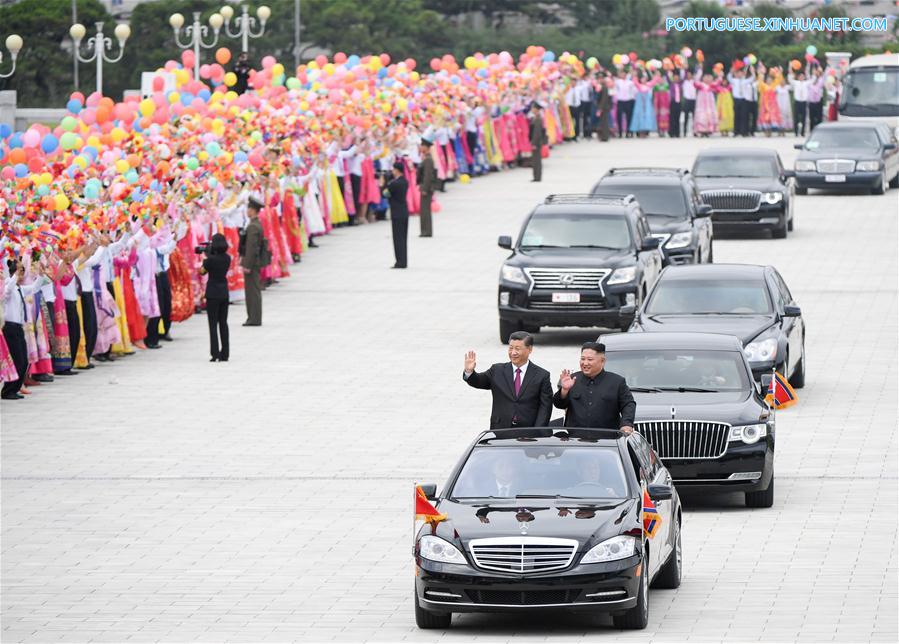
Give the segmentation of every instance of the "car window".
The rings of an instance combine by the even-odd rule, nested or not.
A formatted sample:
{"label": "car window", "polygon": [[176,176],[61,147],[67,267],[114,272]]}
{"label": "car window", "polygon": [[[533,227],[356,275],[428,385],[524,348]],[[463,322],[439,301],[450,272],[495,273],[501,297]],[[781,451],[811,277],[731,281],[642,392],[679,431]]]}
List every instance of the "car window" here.
{"label": "car window", "polygon": [[615,446],[554,446],[490,446],[473,450],[453,485],[451,496],[458,499],[496,497],[510,498],[523,495],[560,496],[575,498],[624,498],[628,495],[624,468],[619,451]]}
{"label": "car window", "polygon": [[787,303],[782,292],[777,283],[777,280],[774,275],[769,276],[773,286],[772,294],[775,299],[775,307],[777,312],[783,312],[784,307]]}
{"label": "car window", "polygon": [[655,479],[660,468],[660,464],[652,451],[648,442],[638,433],[633,433],[628,440],[632,443],[636,453],[639,457],[641,463],[648,474],[649,482]]}
{"label": "car window", "polygon": [[703,178],[728,177],[737,177],[754,178],[771,177],[776,174],[775,165],[771,158],[766,156],[727,156],[707,155],[698,157],[693,169],[693,176]]}
{"label": "car window", "polygon": [[841,148],[845,148],[872,151],[878,150],[880,146],[880,141],[875,128],[815,128],[806,144],[807,149],[820,151]]}
{"label": "car window", "polygon": [[636,387],[677,391],[681,388],[698,388],[719,391],[744,391],[750,386],[742,354],[736,351],[726,351],[687,349],[634,349],[632,350],[607,351],[607,368],[625,378],[630,387]]}
{"label": "car window", "polygon": [[655,215],[684,218],[686,206],[680,187],[674,185],[649,185],[638,183],[632,184],[616,182],[600,186],[607,187],[610,192],[622,194],[634,194],[643,212],[648,215]]}
{"label": "car window", "polygon": [[789,304],[789,303],[793,301],[793,297],[781,275],[775,270],[773,274],[777,286],[785,303]]}
{"label": "car window", "polygon": [[692,280],[664,279],[657,284],[646,307],[646,315],[699,314],[768,314],[772,312],[771,303],[767,287],[763,279],[753,280],[708,279],[704,280]]}
{"label": "car window", "polygon": [[524,248],[543,246],[565,248],[581,246],[597,246],[615,249],[628,249],[632,247],[631,235],[626,218],[621,216],[608,216],[589,214],[543,213],[532,216],[521,235],[520,246]]}

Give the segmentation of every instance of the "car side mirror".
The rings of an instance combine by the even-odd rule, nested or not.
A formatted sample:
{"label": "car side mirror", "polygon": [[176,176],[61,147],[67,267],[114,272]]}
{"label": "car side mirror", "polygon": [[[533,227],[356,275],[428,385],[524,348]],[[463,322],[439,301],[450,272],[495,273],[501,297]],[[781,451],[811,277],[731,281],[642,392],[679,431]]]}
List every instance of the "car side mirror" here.
{"label": "car side mirror", "polygon": [[707,204],[700,204],[697,210],[696,217],[708,217],[712,215],[713,209],[711,205]]}
{"label": "car side mirror", "polygon": [[888,143],[884,145],[884,150],[893,150],[897,149],[897,144],[893,143]]}
{"label": "car side mirror", "polygon": [[635,315],[636,311],[636,305],[624,305],[619,308],[619,317],[626,317]]}
{"label": "car side mirror", "polygon": [[650,250],[657,249],[660,244],[660,239],[655,237],[647,237],[642,240],[642,250]]}
{"label": "car side mirror", "polygon": [[771,382],[773,381],[773,374],[766,372],[761,375],[760,380],[762,393],[767,393],[770,389]]}
{"label": "car side mirror", "polygon": [[650,484],[648,487],[648,493],[651,500],[656,501],[672,500],[673,492],[671,486],[662,484]]}
{"label": "car side mirror", "polygon": [[799,306],[785,305],[784,310],[783,317],[801,317],[801,310]]}
{"label": "car side mirror", "polygon": [[425,495],[427,499],[432,501],[437,499],[437,484],[422,484],[420,486]]}
{"label": "car side mirror", "polygon": [[795,177],[795,172],[792,170],[785,170],[784,169],[783,174],[784,179],[787,179]]}
{"label": "car side mirror", "polygon": [[511,250],[512,246],[512,240],[510,236],[499,236],[498,241],[498,246],[501,248]]}
{"label": "car side mirror", "polygon": [[805,144],[803,143],[798,143],[793,145],[794,149],[801,150],[805,149]]}

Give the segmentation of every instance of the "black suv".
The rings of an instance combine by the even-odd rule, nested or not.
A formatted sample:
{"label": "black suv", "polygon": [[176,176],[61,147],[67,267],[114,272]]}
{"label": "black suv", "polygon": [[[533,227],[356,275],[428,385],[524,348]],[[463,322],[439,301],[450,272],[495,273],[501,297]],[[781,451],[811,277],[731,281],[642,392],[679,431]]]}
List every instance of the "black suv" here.
{"label": "black suv", "polygon": [[785,169],[777,152],[766,149],[712,148],[700,152],[695,160],[692,172],[703,201],[713,208],[712,220],[716,230],[743,230],[750,228],[770,230],[773,238],[785,238],[794,226],[793,202],[794,186],[794,171]]}
{"label": "black suv", "polygon": [[625,377],[637,402],[635,429],[649,441],[670,472],[677,489],[691,488],[708,492],[743,492],[748,507],[771,507],[774,497],[774,458],[775,426],[774,417],[764,399],[771,376],[767,373],[762,387],[756,384],[739,338],[716,333],[628,333],[599,337],[605,343],[608,369]]}
{"label": "black suv", "polygon": [[610,169],[593,188],[594,193],[610,193],[633,194],[647,217],[653,236],[659,238],[665,265],[713,262],[711,206],[702,202],[690,171],[684,168],[628,167]]}
{"label": "black suv", "polygon": [[647,219],[633,196],[595,194],[591,195],[550,195],[527,216],[514,247],[510,236],[499,236],[498,246],[514,251],[501,268],[498,293],[500,339],[505,344],[512,332],[519,330],[537,332],[543,326],[605,327],[626,330],[634,319],[635,311],[654,284],[662,268],[659,240],[652,236]]}

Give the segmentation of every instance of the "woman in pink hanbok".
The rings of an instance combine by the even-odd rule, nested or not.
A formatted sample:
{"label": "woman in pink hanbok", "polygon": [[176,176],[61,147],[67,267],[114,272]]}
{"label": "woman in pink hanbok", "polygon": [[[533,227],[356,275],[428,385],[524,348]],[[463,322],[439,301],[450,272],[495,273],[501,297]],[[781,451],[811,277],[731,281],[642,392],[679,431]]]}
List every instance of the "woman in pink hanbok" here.
{"label": "woman in pink hanbok", "polygon": [[693,81],[697,92],[694,119],[694,134],[707,137],[718,130],[718,123],[716,94],[719,89],[719,84],[713,78],[711,74],[704,74],[701,80]]}

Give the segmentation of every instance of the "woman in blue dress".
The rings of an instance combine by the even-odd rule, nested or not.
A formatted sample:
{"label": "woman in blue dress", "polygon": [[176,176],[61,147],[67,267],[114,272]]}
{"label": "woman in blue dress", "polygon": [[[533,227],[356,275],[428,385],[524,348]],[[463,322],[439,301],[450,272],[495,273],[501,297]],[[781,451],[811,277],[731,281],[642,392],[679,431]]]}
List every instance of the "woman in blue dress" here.
{"label": "woman in blue dress", "polygon": [[653,88],[656,83],[656,80],[651,80],[642,72],[639,77],[634,81],[637,91],[633,116],[629,129],[631,132],[636,133],[639,137],[644,138],[651,132],[657,131],[657,124],[655,110],[653,103]]}

